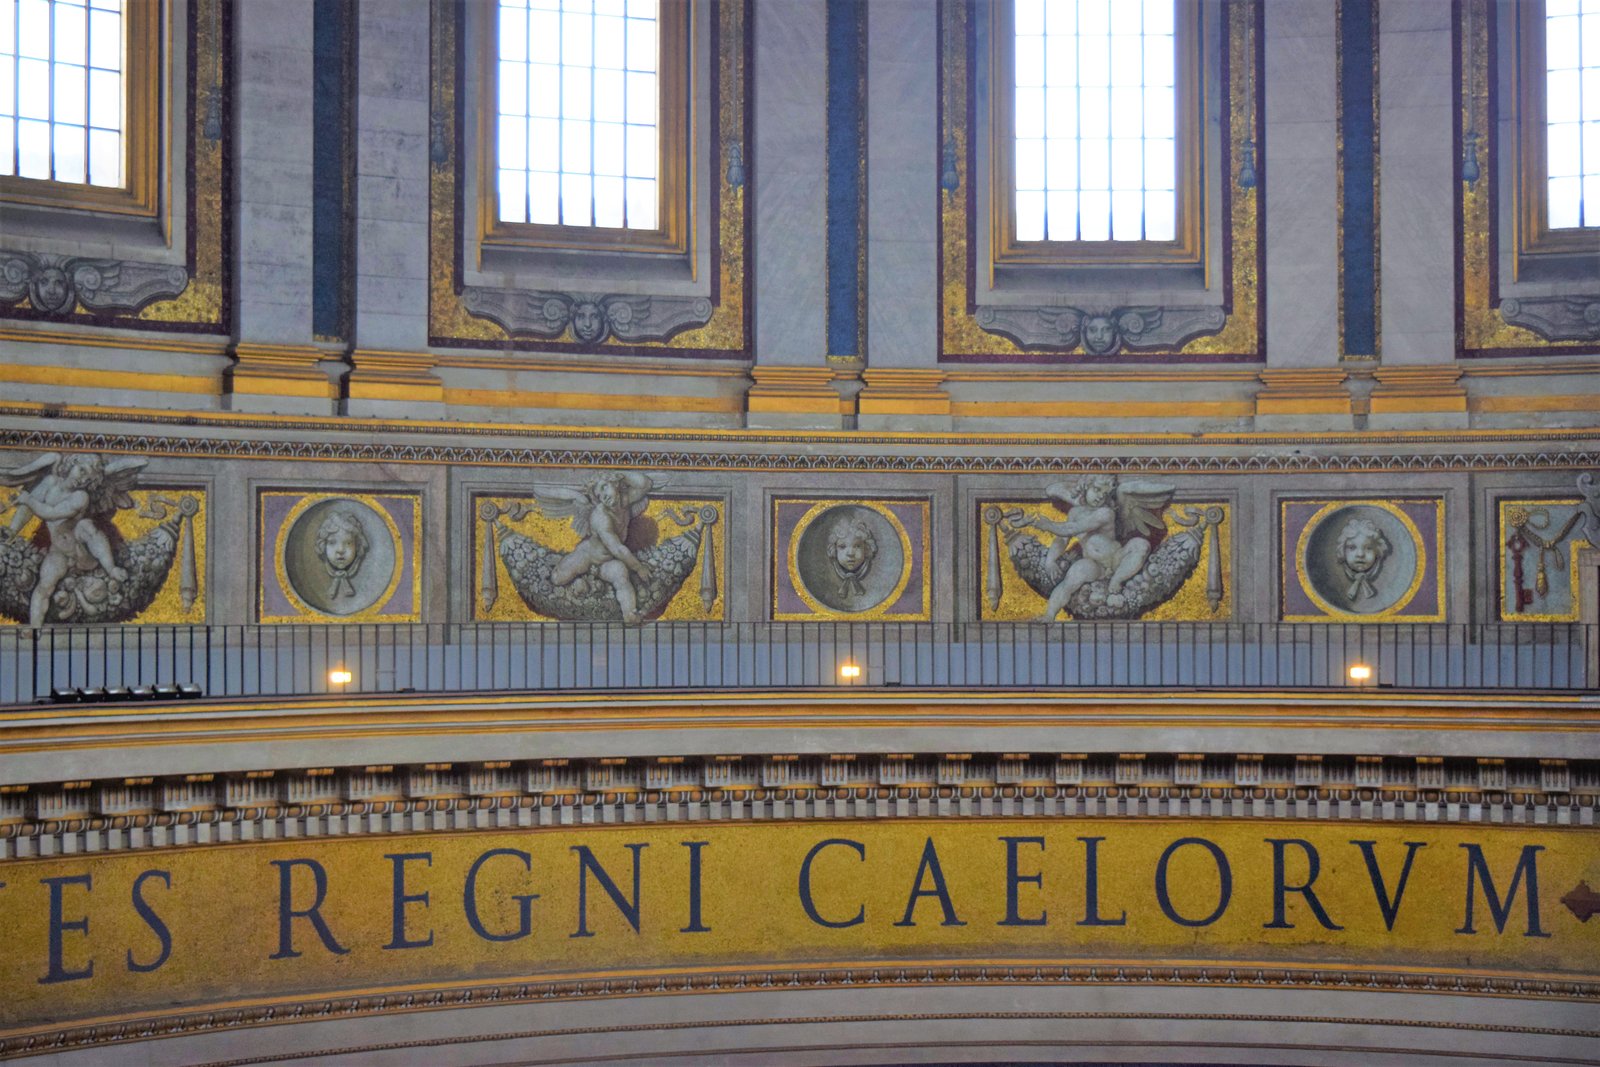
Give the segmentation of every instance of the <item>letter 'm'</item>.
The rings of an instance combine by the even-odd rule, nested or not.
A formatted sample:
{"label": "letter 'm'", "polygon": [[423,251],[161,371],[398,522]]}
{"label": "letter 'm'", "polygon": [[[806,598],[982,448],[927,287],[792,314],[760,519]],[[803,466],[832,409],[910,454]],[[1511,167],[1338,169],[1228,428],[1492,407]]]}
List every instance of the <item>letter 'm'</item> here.
{"label": "letter 'm'", "polygon": [[1552,935],[1542,931],[1539,920],[1538,877],[1536,856],[1545,846],[1531,845],[1523,847],[1504,900],[1499,897],[1480,844],[1464,843],[1459,846],[1468,851],[1468,862],[1464,925],[1454,932],[1461,934],[1476,934],[1474,919],[1475,882],[1481,878],[1485,898],[1498,933],[1504,933],[1505,926],[1524,878],[1527,886],[1526,902],[1527,922],[1524,936],[1544,938]]}

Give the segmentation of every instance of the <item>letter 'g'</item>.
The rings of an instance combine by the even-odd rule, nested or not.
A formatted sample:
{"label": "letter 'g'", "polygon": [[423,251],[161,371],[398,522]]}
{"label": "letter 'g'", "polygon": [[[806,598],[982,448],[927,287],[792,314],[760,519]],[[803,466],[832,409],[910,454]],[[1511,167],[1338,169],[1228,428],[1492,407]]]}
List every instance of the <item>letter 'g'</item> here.
{"label": "letter 'g'", "polygon": [[866,856],[866,847],[860,842],[847,839],[831,838],[817,843],[805,856],[799,872],[798,889],[801,903],[809,919],[817,925],[832,928],[846,928],[864,923],[864,904],[852,918],[840,921],[834,921],[823,918],[817,910],[812,896],[811,881],[811,865],[822,850],[833,845],[851,848],[863,862]]}
{"label": "letter 'g'", "polygon": [[528,936],[531,932],[531,903],[539,894],[513,894],[510,898],[518,902],[518,926],[508,933],[492,933],[483,924],[477,905],[477,882],[481,868],[489,860],[498,856],[513,856],[521,860],[525,871],[531,871],[531,858],[529,854],[516,849],[500,848],[486,851],[471,865],[466,878],[464,894],[464,907],[467,920],[474,932],[482,939],[493,942],[509,942]]}

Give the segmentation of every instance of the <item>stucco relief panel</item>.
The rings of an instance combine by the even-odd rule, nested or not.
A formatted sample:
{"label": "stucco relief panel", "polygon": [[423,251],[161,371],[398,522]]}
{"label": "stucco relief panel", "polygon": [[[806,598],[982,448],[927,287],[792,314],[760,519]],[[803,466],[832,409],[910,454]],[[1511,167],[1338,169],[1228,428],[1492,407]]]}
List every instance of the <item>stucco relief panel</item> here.
{"label": "stucco relief panel", "polygon": [[421,620],[421,498],[414,494],[264,490],[258,498],[259,621],[266,622],[416,622]]}
{"label": "stucco relief panel", "polygon": [[1446,611],[1443,498],[1286,499],[1280,502],[1282,618],[1286,621],[1337,622],[1443,622]]}
{"label": "stucco relief panel", "polygon": [[140,457],[109,457],[93,453],[46,453],[0,473],[0,623],[39,626],[56,624],[205,623],[206,491],[202,486],[170,483],[142,477],[148,461]]}
{"label": "stucco relief panel", "polygon": [[574,472],[568,479],[533,484],[523,493],[482,493],[472,496],[474,600],[473,618],[482,621],[618,622],[635,626],[660,620],[718,620],[726,618],[723,577],[727,570],[724,523],[725,499],[671,492],[665,480],[642,472]]}
{"label": "stucco relief panel", "polygon": [[907,621],[928,620],[931,610],[930,503],[927,499],[781,498],[773,499],[773,618],[779,620],[862,620]]}

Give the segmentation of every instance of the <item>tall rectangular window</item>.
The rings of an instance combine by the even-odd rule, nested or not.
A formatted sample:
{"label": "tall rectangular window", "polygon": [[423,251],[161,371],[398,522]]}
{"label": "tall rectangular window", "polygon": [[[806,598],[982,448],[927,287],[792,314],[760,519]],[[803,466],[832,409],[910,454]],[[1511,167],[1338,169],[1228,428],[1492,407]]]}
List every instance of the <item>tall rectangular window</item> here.
{"label": "tall rectangular window", "polygon": [[[0,0],[0,181],[7,199],[91,208],[140,211],[153,208],[155,74],[157,67],[159,0]],[[46,183],[83,190],[52,189]]]}
{"label": "tall rectangular window", "polygon": [[1600,0],[1546,0],[1544,27],[1546,94],[1545,99],[1547,179],[1547,224],[1550,229],[1600,228]]}
{"label": "tall rectangular window", "polygon": [[1017,240],[1022,241],[1172,240],[1176,233],[1176,56],[1173,0],[1109,3],[1104,0],[1017,0],[1015,31],[1016,154],[1015,179]]}
{"label": "tall rectangular window", "polygon": [[1199,91],[1195,2],[1162,0],[997,0],[993,33],[994,193],[1002,198],[995,216],[995,261],[1088,260],[1191,260],[1199,256]]}
{"label": "tall rectangular window", "polygon": [[497,0],[493,32],[493,183],[493,214],[485,236],[606,247],[671,245],[680,240],[685,212],[687,13],[686,0]]}

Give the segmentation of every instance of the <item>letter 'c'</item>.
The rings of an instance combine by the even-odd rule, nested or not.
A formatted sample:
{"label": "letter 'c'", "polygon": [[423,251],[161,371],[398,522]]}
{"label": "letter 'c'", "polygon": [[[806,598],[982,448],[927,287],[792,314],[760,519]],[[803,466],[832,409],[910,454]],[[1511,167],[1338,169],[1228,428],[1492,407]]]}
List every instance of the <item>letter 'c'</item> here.
{"label": "letter 'c'", "polygon": [[841,921],[833,921],[823,918],[816,909],[811,890],[811,867],[814,860],[823,849],[832,846],[850,847],[863,862],[866,857],[866,849],[863,843],[847,839],[831,838],[819,842],[809,851],[804,859],[799,873],[798,888],[801,903],[809,919],[817,925],[832,928],[844,928],[862,924],[865,918],[864,904],[853,918]]}

